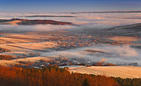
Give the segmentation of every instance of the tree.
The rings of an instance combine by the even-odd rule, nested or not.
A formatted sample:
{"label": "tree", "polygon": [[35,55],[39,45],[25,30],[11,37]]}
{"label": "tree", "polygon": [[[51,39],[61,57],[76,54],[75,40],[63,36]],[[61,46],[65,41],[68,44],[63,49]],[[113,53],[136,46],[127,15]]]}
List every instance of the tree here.
{"label": "tree", "polygon": [[82,82],[82,86],[90,86],[88,80],[89,79],[84,79],[83,84]]}

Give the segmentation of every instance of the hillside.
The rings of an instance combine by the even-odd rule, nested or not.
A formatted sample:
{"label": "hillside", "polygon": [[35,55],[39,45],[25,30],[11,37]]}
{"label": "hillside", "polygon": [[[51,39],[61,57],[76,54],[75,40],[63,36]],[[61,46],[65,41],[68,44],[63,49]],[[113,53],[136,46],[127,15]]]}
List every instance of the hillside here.
{"label": "hillside", "polygon": [[8,19],[10,20],[4,19],[0,19],[0,24],[4,24],[17,25],[31,25],[42,24],[46,24],[59,25],[72,25],[72,23],[68,22],[57,21],[51,20],[34,20],[24,19],[20,19],[15,18],[11,19]]}
{"label": "hillside", "polygon": [[70,72],[80,73],[84,74],[88,74],[101,75],[113,77],[128,78],[141,78],[141,67],[126,66],[93,66],[89,67],[78,67],[74,68],[76,67],[71,67],[69,68]]}

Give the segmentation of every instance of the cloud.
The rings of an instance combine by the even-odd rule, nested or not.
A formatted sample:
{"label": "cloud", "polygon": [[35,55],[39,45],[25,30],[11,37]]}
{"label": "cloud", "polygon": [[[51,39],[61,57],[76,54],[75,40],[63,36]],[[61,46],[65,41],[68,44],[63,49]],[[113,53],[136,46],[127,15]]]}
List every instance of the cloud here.
{"label": "cloud", "polygon": [[114,51],[121,56],[131,57],[138,56],[139,55],[137,51],[134,49],[130,47],[128,46],[130,45],[125,45],[127,46],[121,46],[113,49],[113,51]]}
{"label": "cloud", "polygon": [[73,26],[65,25],[35,25],[37,26],[33,26],[33,29],[37,31],[47,31],[56,30],[69,29],[73,28]]}

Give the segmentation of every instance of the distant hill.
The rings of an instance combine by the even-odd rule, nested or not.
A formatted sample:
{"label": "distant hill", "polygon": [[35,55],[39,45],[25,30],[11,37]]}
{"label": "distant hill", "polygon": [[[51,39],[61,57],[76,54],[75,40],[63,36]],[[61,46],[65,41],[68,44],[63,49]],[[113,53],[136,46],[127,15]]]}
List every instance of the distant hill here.
{"label": "distant hill", "polygon": [[4,24],[17,25],[33,25],[42,24],[46,24],[59,25],[72,25],[72,23],[70,22],[54,21],[55,20],[33,20],[25,19],[21,19],[13,18],[15,19],[10,19],[8,20],[4,19],[0,19],[0,24]]}
{"label": "distant hill", "polygon": [[141,34],[141,23],[139,23],[135,24],[127,25],[123,26],[119,26],[112,28],[106,30],[106,32],[107,32],[112,35],[126,36],[139,36],[140,38]]}
{"label": "distant hill", "polygon": [[141,13],[141,11],[92,11],[90,12],[70,12],[73,13]]}

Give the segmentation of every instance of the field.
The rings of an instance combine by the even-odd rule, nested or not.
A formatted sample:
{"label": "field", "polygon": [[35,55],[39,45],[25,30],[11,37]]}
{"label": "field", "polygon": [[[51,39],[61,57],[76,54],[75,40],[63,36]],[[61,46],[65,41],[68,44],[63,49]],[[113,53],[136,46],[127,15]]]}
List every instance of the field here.
{"label": "field", "polygon": [[90,67],[71,67],[70,66],[69,71],[72,72],[78,73],[87,74],[102,75],[110,77],[116,77],[125,78],[123,79],[128,78],[141,78],[141,67],[126,66],[92,66]]}
{"label": "field", "polygon": [[[141,28],[141,19],[133,19],[141,16],[136,13],[132,14],[126,13],[124,15],[120,13],[109,13],[109,15],[106,13],[52,13],[50,14],[42,15],[28,14],[24,15],[18,14],[20,15],[15,18],[11,16],[7,20],[4,16],[0,21],[0,65],[5,66],[10,66],[36,68],[46,67],[50,65],[67,66],[93,66],[91,67],[81,67],[77,69],[70,68],[70,71],[99,75],[103,75],[115,77],[128,78],[140,78],[140,74],[141,58],[141,37],[140,32],[141,34],[140,26]],[[130,17],[127,22],[127,16]],[[134,66],[136,67],[129,67]]]}

